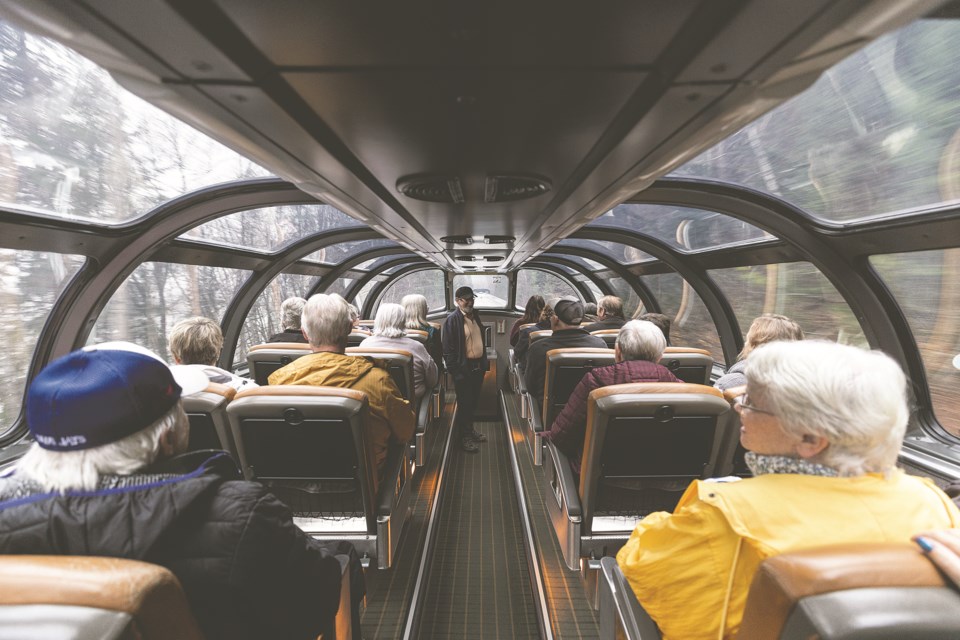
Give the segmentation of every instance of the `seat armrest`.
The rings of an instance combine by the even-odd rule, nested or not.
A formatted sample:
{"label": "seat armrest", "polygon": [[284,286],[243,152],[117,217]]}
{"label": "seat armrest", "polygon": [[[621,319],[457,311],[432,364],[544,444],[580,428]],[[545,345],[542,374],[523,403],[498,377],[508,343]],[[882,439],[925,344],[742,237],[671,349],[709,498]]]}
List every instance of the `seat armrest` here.
{"label": "seat armrest", "polygon": [[532,394],[527,393],[525,397],[526,397],[528,403],[530,415],[530,421],[532,429],[535,433],[541,433],[544,431],[544,427],[541,415],[542,406],[541,405]]}
{"label": "seat armrest", "polygon": [[567,515],[572,518],[582,518],[582,509],[577,480],[572,470],[568,457],[562,452],[550,441],[545,441],[548,456],[550,456],[557,475],[557,479],[562,498],[567,507]]}
{"label": "seat armrest", "polygon": [[426,391],[420,400],[417,410],[416,433],[424,433],[431,419],[431,411],[434,395],[434,391],[431,389]]}
{"label": "seat armrest", "polygon": [[637,600],[627,580],[613,557],[603,557],[600,562],[600,599],[601,639],[617,638],[616,629],[622,629],[627,640],[662,640],[660,630]]}
{"label": "seat armrest", "polygon": [[403,472],[403,465],[406,460],[405,452],[408,444],[399,445],[390,444],[384,466],[383,479],[378,489],[376,499],[377,517],[387,517],[391,516],[396,491]]}
{"label": "seat armrest", "polygon": [[518,390],[521,395],[527,395],[528,392],[522,368],[517,365],[516,371],[516,375],[518,387]]}

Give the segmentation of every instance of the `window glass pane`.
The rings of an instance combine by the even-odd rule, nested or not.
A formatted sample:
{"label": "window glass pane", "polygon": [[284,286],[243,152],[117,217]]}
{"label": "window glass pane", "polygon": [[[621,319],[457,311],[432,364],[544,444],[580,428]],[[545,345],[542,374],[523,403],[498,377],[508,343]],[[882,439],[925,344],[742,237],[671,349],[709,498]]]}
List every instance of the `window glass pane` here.
{"label": "window glass pane", "polygon": [[247,280],[251,272],[226,268],[156,262],[148,262],[140,265],[112,296],[98,319],[88,340],[88,344],[119,340],[129,341],[149,348],[165,358],[171,358],[167,348],[167,335],[174,324],[188,317],[203,316],[220,322],[228,305],[241,285]]}
{"label": "window glass pane", "polygon": [[[551,257],[559,257],[572,262],[580,266],[582,271],[585,272],[601,271],[607,268],[605,266],[593,260],[576,256],[551,252],[538,256],[548,261]],[[564,266],[563,268],[568,268]]]}
{"label": "window glass pane", "polygon": [[561,248],[567,246],[587,249],[607,256],[621,263],[628,264],[636,263],[650,260],[654,260],[653,256],[633,247],[624,244],[606,241],[587,240],[577,239],[569,239],[558,242],[556,247]]}
{"label": "window glass pane", "polygon": [[960,395],[957,391],[960,372],[960,281],[960,249],[943,250],[875,256],[870,258],[870,262],[884,280],[898,301],[911,327],[924,364],[935,413],[940,424],[955,435],[960,436]]}
{"label": "window glass pane", "polygon": [[207,185],[269,174],[262,168],[120,88],[108,73],[60,44],[30,35],[0,20],[0,146],[0,204],[37,210],[53,215],[113,223],[129,220],[172,198]]}
{"label": "window glass pane", "polygon": [[367,298],[372,290],[383,281],[379,279],[375,278],[364,285],[351,302],[362,312],[364,306]]}
{"label": "window glass pane", "polygon": [[179,237],[183,239],[202,241],[217,244],[234,246],[268,252],[274,252],[306,237],[332,229],[361,226],[358,221],[328,205],[294,205],[247,210],[221,217],[193,228]]}
{"label": "window glass pane", "polygon": [[812,87],[678,169],[674,175],[704,177],[741,184],[783,198],[815,216],[833,221],[847,221],[957,200],[960,195],[960,175],[953,170],[960,158],[960,99],[960,70],[955,52],[960,49],[960,20],[920,20],[894,33],[883,36],[823,74]]}
{"label": "window glass pane", "polygon": [[532,269],[523,269],[517,272],[516,289],[516,304],[518,309],[524,309],[528,299],[533,295],[540,295],[548,301],[554,298],[565,296],[573,296],[579,299],[581,297],[574,287],[556,275],[543,271]]}
{"label": "window glass pane", "polygon": [[672,345],[707,349],[716,362],[723,362],[723,354],[716,328],[712,319],[701,299],[678,273],[668,273],[641,277],[659,303],[662,313],[672,319],[670,335]]}
{"label": "window glass pane", "polygon": [[602,291],[600,290],[598,286],[588,279],[582,279],[581,281],[585,284],[592,293],[594,302],[598,301],[603,295]]}
{"label": "window glass pane", "polygon": [[[508,281],[506,276],[485,274],[469,275],[456,274],[453,281],[453,291],[462,286],[469,286],[473,289],[476,296],[475,307],[479,309],[486,308],[502,309],[506,307],[508,292]],[[455,301],[450,302],[455,305]]]}
{"label": "window glass pane", "polygon": [[863,332],[851,309],[839,293],[822,273],[809,262],[764,265],[708,271],[710,275],[721,289],[734,310],[743,336],[753,320],[764,313],[775,313],[789,317],[800,325],[808,339],[820,339],[867,347]]}
{"label": "window glass pane", "polygon": [[607,283],[613,291],[613,294],[620,298],[623,303],[624,314],[627,319],[631,318],[642,304],[638,295],[624,278],[616,277],[608,279]]}
{"label": "window glass pane", "polygon": [[59,295],[84,263],[82,256],[40,252],[0,249],[0,333],[3,347],[0,351],[0,431],[12,425],[19,415],[28,369],[42,328]]}
{"label": "window glass pane", "polygon": [[265,343],[270,336],[282,332],[282,319],[280,315],[280,307],[283,301],[291,297],[306,297],[307,293],[318,279],[318,277],[298,274],[288,274],[282,273],[271,281],[255,302],[241,329],[238,344],[234,354],[233,365],[235,367],[246,363],[246,356],[251,346]]}
{"label": "window glass pane", "polygon": [[386,239],[376,239],[372,240],[350,241],[331,245],[310,254],[302,259],[308,261],[336,265],[353,256],[360,252],[383,247],[393,247],[398,246],[396,242]]}
{"label": "window glass pane", "polygon": [[756,227],[732,217],[711,211],[663,205],[622,204],[594,220],[589,226],[610,227],[632,230],[652,236],[681,251],[692,251],[728,245],[771,239],[773,236]]}
{"label": "window glass pane", "polygon": [[403,297],[409,294],[418,293],[426,297],[429,310],[441,309],[445,308],[444,273],[438,269],[427,270],[414,272],[399,278],[385,289],[383,296],[379,302],[384,303],[400,303]]}

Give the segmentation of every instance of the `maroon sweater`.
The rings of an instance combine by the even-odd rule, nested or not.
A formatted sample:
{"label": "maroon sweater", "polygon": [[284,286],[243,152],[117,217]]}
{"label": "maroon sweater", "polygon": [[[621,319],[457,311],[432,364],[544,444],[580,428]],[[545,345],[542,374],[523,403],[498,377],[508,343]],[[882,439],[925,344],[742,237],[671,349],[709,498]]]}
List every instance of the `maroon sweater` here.
{"label": "maroon sweater", "polygon": [[590,392],[598,388],[619,384],[645,382],[682,382],[664,366],[644,360],[633,360],[596,368],[586,373],[569,398],[561,412],[557,416],[549,431],[542,436],[553,442],[557,448],[569,457],[574,471],[579,472],[585,435],[588,397]]}

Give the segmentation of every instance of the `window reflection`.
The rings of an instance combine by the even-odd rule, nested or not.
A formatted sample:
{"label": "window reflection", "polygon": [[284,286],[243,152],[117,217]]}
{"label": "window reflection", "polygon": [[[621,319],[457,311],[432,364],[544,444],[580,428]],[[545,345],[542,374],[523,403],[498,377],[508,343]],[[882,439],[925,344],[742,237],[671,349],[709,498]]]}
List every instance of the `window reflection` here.
{"label": "window reflection", "polygon": [[960,352],[960,262],[960,249],[943,250],[873,256],[869,260],[892,292],[910,324],[924,364],[935,414],[940,424],[953,434],[960,437],[960,396],[956,393],[960,380],[960,370],[954,360]]}
{"label": "window reflection", "polygon": [[524,269],[517,272],[516,287],[516,302],[517,308],[524,309],[528,299],[534,295],[541,295],[547,301],[557,297],[568,296],[580,297],[572,285],[552,273],[534,269]]}
{"label": "window reflection", "polygon": [[41,330],[60,293],[85,262],[82,256],[40,252],[0,249],[0,331],[3,347],[0,351],[0,431],[13,424],[20,412],[26,377]]}
{"label": "window reflection", "polygon": [[559,249],[565,246],[587,249],[601,254],[613,259],[620,263],[627,264],[636,263],[655,259],[653,257],[642,251],[631,246],[615,242],[577,239],[561,240],[556,246]]}
{"label": "window reflection", "polygon": [[280,315],[280,306],[285,299],[292,297],[305,297],[318,278],[314,276],[284,273],[274,278],[256,300],[242,326],[233,361],[234,366],[245,364],[248,351],[252,346],[266,342],[269,337],[282,331],[282,319]]}
{"label": "window reflection", "polygon": [[367,240],[351,241],[330,245],[308,255],[302,259],[308,261],[336,265],[353,256],[360,252],[378,248],[391,247],[395,247],[399,245],[395,242],[387,239],[373,239]]}
{"label": "window reflection", "polygon": [[333,229],[360,226],[359,222],[329,205],[294,205],[290,206],[269,207],[243,211],[221,217],[193,228],[179,237],[186,239],[239,247],[268,252],[274,252],[307,237]]}
{"label": "window reflection", "polygon": [[661,307],[661,312],[671,318],[671,344],[677,346],[685,346],[706,349],[717,362],[724,362],[724,357],[715,325],[705,305],[690,285],[677,273],[662,274],[642,276],[641,279],[649,288]]}
{"label": "window reflection", "polygon": [[410,294],[420,294],[426,297],[429,310],[445,309],[444,273],[438,269],[430,269],[422,271],[417,271],[399,278],[386,288],[381,299],[381,303],[400,303],[403,297]]}
{"label": "window reflection", "polygon": [[719,213],[690,208],[662,205],[622,204],[594,220],[589,226],[608,227],[633,230],[653,237],[681,251],[692,251],[728,245],[765,240],[773,238],[770,234],[741,220]]}

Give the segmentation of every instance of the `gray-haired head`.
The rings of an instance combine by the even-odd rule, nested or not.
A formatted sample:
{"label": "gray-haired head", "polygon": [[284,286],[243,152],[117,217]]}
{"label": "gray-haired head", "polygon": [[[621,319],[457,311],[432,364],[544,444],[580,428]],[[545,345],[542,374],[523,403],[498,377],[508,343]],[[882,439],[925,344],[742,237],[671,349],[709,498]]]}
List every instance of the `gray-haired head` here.
{"label": "gray-haired head", "polygon": [[306,299],[299,297],[291,297],[283,301],[281,305],[281,317],[282,327],[284,331],[296,331],[301,330],[301,318]]}
{"label": "gray-haired head", "polygon": [[635,360],[644,360],[656,363],[660,360],[666,347],[666,339],[658,327],[649,321],[637,320],[631,320],[623,325],[619,332],[616,343],[620,350],[621,356],[624,361]]}
{"label": "gray-haired head", "polygon": [[606,317],[624,318],[623,305],[621,298],[611,295],[607,296],[603,296],[597,303],[599,313],[601,309]]}
{"label": "gray-haired head", "polygon": [[428,303],[426,297],[420,294],[409,294],[402,298],[401,303],[406,315],[406,328],[413,329],[421,329],[423,325],[427,324]]}
{"label": "gray-haired head", "polygon": [[376,335],[389,338],[397,338],[404,336],[404,327],[406,323],[406,315],[402,306],[394,303],[384,303],[379,306],[375,319],[373,334]]}
{"label": "gray-haired head", "polygon": [[169,348],[176,362],[180,364],[191,364],[214,365],[219,357],[223,346],[223,338],[222,331],[218,323],[208,318],[198,316],[186,319],[175,324],[170,333],[168,340]]}
{"label": "gray-haired head", "polygon": [[328,346],[334,346],[344,350],[353,325],[350,305],[340,296],[336,294],[316,294],[309,299],[304,307],[302,318],[303,329],[311,346],[315,347]]}
{"label": "gray-haired head", "polygon": [[905,375],[897,363],[884,353],[823,341],[775,341],[757,348],[749,357],[746,368],[747,391],[752,403],[763,407],[777,417],[784,430],[799,439],[808,434],[823,437],[829,443],[816,460],[835,469],[843,476],[855,476],[870,472],[888,473],[895,467],[909,416]]}

